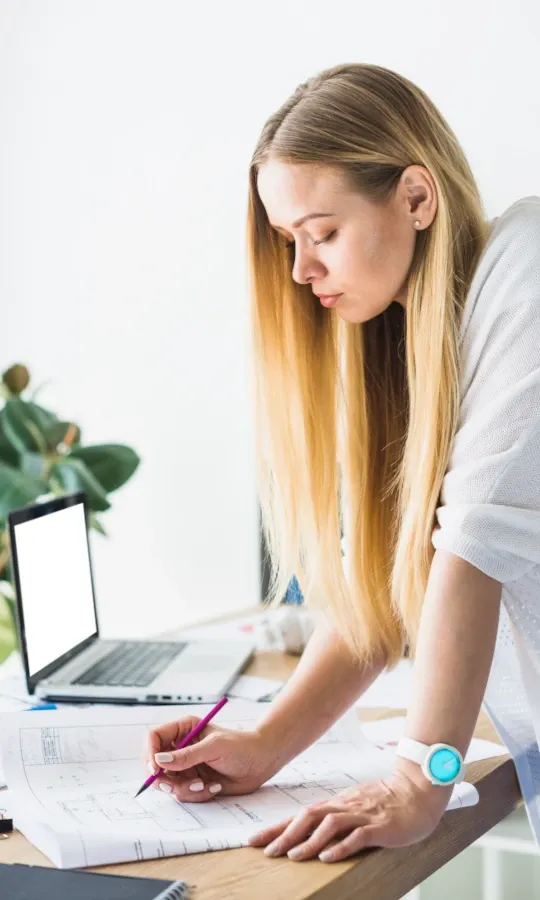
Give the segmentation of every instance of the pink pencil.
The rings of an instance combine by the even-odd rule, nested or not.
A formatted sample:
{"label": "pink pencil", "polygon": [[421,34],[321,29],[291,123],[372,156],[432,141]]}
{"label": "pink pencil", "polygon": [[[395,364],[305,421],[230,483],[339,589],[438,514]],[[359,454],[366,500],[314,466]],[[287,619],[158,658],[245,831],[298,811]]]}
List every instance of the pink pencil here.
{"label": "pink pencil", "polygon": [[[176,751],[182,749],[199,735],[199,734],[220,710],[228,701],[228,697],[223,697],[209,712],[175,747]],[[150,776],[144,783],[135,795],[136,798],[145,790],[158,778],[162,775],[162,770],[157,773]]]}

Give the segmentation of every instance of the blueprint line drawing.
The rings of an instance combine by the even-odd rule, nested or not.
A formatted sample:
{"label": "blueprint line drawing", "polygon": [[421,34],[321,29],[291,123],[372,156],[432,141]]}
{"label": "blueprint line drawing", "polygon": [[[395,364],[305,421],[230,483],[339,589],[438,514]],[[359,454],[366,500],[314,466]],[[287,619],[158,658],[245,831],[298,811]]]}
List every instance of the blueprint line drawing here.
{"label": "blueprint line drawing", "polygon": [[[18,827],[59,866],[88,866],[245,846],[250,836],[266,824],[272,824],[295,815],[313,803],[331,799],[346,788],[388,774],[393,764],[393,754],[378,749],[364,736],[354,709],[304,752],[300,754],[258,790],[241,796],[219,796],[205,803],[178,802],[170,795],[152,788],[135,798],[136,792],[148,775],[142,752],[149,730],[163,720],[205,714],[209,707],[170,708],[135,708],[43,711],[30,719],[26,713],[12,714],[2,737],[2,759],[16,810],[15,819]],[[231,700],[224,709],[220,722],[229,728],[246,730],[254,727],[263,710],[249,701]]]}

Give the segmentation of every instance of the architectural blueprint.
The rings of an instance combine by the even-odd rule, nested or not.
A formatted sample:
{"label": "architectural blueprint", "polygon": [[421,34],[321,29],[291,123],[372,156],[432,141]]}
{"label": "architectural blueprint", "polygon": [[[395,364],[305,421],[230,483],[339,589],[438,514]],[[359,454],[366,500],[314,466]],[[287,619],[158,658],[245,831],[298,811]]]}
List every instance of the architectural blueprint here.
{"label": "architectural blueprint", "polygon": [[[59,867],[77,867],[245,846],[249,837],[264,826],[296,814],[313,802],[324,800],[357,783],[386,775],[392,769],[392,755],[378,749],[364,737],[355,710],[349,713],[254,794],[218,797],[205,803],[179,803],[171,796],[151,788],[135,799],[135,794],[148,775],[142,755],[146,733],[156,724],[189,715],[203,716],[210,707],[156,707],[109,709],[95,708],[60,710],[36,714],[20,713],[4,717],[2,743],[2,758],[15,812],[15,825]],[[220,714],[220,725],[243,730],[251,729],[265,710],[253,703],[232,699]]]}

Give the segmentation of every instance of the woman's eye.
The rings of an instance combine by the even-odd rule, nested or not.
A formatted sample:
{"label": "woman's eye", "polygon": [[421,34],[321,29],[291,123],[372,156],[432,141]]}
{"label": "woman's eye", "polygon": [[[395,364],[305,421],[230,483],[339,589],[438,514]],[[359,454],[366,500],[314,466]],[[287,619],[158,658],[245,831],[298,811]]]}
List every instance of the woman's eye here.
{"label": "woman's eye", "polygon": [[326,237],[318,241],[314,241],[315,245],[326,242],[330,241],[336,234],[338,232],[335,230],[331,232]]}
{"label": "woman's eye", "polygon": [[[338,232],[335,230],[329,233],[329,235],[322,239],[314,242],[314,245],[317,245],[326,242],[330,241],[336,234]],[[291,242],[286,242],[286,247],[288,248],[293,247],[295,243],[294,241],[289,241]]]}

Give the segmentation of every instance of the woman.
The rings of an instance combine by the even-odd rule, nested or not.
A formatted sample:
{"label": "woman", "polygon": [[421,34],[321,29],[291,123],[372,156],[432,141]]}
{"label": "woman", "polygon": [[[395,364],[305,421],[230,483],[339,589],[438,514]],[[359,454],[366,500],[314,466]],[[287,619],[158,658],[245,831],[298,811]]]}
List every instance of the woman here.
{"label": "woman", "polygon": [[[452,131],[426,95],[406,79],[379,66],[354,64],[334,67],[303,84],[265,124],[251,163],[248,224],[257,387],[259,490],[273,569],[271,597],[278,602],[295,573],[308,604],[318,610],[318,625],[296,672],[252,734],[210,726],[195,746],[163,754],[197,721],[190,717],[155,729],[147,744],[150,765],[165,767],[159,785],[186,802],[253,791],[322,734],[409,645],[414,661],[414,694],[392,776],[359,786],[251,838],[270,855],[338,861],[366,847],[409,845],[429,835],[442,817],[472,735],[482,702],[515,758],[533,829],[539,835],[540,562],[540,198],[518,200],[494,222],[488,224],[471,170]],[[342,528],[349,548],[344,562],[339,551]]]}

